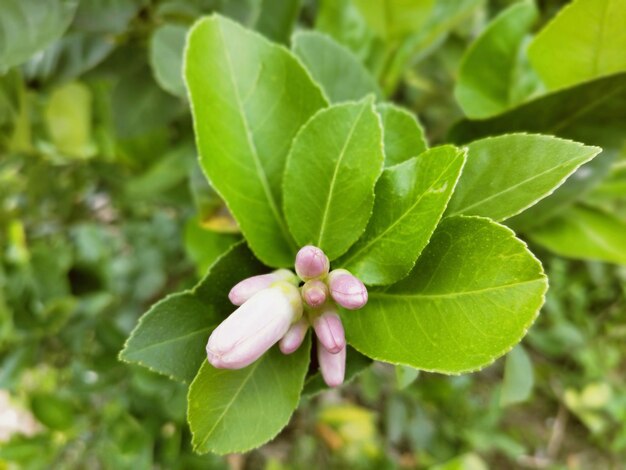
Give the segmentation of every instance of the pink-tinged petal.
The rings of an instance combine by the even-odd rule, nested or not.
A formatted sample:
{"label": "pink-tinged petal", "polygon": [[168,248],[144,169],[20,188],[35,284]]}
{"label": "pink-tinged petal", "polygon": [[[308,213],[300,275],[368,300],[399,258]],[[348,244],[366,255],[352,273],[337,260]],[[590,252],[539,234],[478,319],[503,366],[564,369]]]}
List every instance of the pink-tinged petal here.
{"label": "pink-tinged petal", "polygon": [[322,376],[326,384],[330,387],[337,387],[343,383],[345,375],[346,351],[345,346],[342,350],[335,354],[330,353],[318,341],[317,354],[320,368]]}
{"label": "pink-tinged petal", "polygon": [[330,264],[328,258],[320,248],[311,245],[307,245],[300,249],[296,256],[295,269],[298,276],[305,281],[324,276],[328,273]]}
{"label": "pink-tinged petal", "polygon": [[292,323],[300,319],[302,315],[302,303],[298,288],[287,282],[277,282],[270,288],[261,291],[254,295],[221,323],[212,333],[207,344],[207,358],[211,364],[217,368],[239,369],[245,367],[255,361],[286,334]]}
{"label": "pink-tinged petal", "polygon": [[293,272],[286,269],[280,269],[273,272],[266,274],[254,276],[243,280],[234,286],[229,293],[229,300],[235,305],[240,306],[254,295],[264,289],[268,288],[274,283],[280,281],[285,281],[297,284],[297,279]]}
{"label": "pink-tinged petal", "polygon": [[319,307],[325,303],[329,295],[328,287],[325,283],[319,280],[312,280],[307,282],[301,287],[302,296],[306,304],[313,308]]}
{"label": "pink-tinged petal", "polygon": [[338,269],[331,272],[328,277],[328,283],[331,296],[338,304],[347,309],[352,310],[361,308],[367,303],[368,297],[367,289],[360,279],[354,276],[346,270]]}
{"label": "pink-tinged petal", "polygon": [[341,351],[346,345],[344,329],[340,318],[336,311],[334,306],[329,306],[323,313],[315,318],[313,322],[314,329],[318,340],[329,353],[335,354]]}
{"label": "pink-tinged petal", "polygon": [[291,326],[285,335],[280,339],[279,346],[280,350],[285,354],[290,354],[296,351],[302,344],[306,335],[309,325],[307,320],[303,318],[297,322],[291,325]]}

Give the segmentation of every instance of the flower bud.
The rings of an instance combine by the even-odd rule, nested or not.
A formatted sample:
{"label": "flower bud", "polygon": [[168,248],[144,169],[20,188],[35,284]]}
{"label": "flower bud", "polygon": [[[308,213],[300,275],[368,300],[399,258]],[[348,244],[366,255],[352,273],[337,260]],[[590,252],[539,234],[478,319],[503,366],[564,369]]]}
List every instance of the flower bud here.
{"label": "flower bud", "polygon": [[331,296],[338,304],[347,309],[352,310],[361,308],[367,303],[368,297],[368,293],[364,284],[356,277],[352,275],[349,271],[342,269],[338,269],[331,272],[328,277],[328,283]]}
{"label": "flower bud", "polygon": [[316,308],[324,304],[329,295],[328,288],[325,283],[319,280],[310,280],[305,283],[301,288],[302,296],[307,305],[313,308]]}
{"label": "flower bud", "polygon": [[307,245],[300,249],[296,256],[295,269],[298,276],[305,281],[319,277],[324,276],[328,273],[330,263],[323,251],[319,248],[311,245]]}
{"label": "flower bud", "polygon": [[328,307],[323,313],[314,319],[313,324],[314,329],[317,336],[318,340],[329,353],[335,354],[341,351],[345,346],[345,332],[340,318],[333,305]]}
{"label": "flower bud", "polygon": [[275,283],[270,287],[255,294],[229,316],[214,330],[209,339],[206,347],[208,360],[215,368],[239,369],[247,366],[256,360],[286,334],[292,324],[302,317],[302,303],[298,288],[284,280]]}
{"label": "flower bud", "polygon": [[307,320],[303,318],[291,325],[291,326],[287,332],[281,339],[279,343],[280,350],[285,354],[290,354],[296,351],[301,345],[306,335],[309,325]]}
{"label": "flower bud", "polygon": [[323,345],[321,345],[318,340],[317,354],[320,370],[325,383],[330,387],[337,387],[343,383],[345,374],[346,352],[346,346],[342,350],[335,354],[330,353]]}
{"label": "flower bud", "polygon": [[280,281],[292,282],[295,286],[298,283],[294,273],[286,269],[280,269],[273,272],[266,274],[254,276],[243,280],[234,286],[229,293],[229,298],[232,303],[237,306],[241,305],[261,290],[268,288],[274,283]]}

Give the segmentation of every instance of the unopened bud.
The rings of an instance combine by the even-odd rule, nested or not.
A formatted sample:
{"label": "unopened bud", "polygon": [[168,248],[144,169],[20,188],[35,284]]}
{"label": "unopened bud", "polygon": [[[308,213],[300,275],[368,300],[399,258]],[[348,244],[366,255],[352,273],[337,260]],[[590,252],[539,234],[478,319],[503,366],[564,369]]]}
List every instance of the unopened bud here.
{"label": "unopened bud", "polygon": [[361,308],[367,303],[368,297],[368,293],[364,284],[356,277],[352,275],[349,271],[342,269],[338,269],[331,272],[328,277],[328,283],[331,296],[338,304],[347,309],[352,310]]}
{"label": "unopened bud", "polygon": [[333,305],[328,307],[323,313],[315,318],[313,322],[313,326],[318,340],[329,353],[335,354],[342,350],[346,345],[344,329],[340,318]]}
{"label": "unopened bud", "polygon": [[346,352],[345,346],[342,350],[335,354],[331,353],[318,342],[317,353],[318,361],[322,376],[326,384],[330,387],[337,387],[343,383],[345,374]]}
{"label": "unopened bud", "polygon": [[302,296],[307,305],[313,308],[316,308],[324,304],[329,294],[327,285],[323,282],[319,280],[312,280],[307,282],[301,287]]}
{"label": "unopened bud", "polygon": [[323,276],[324,276],[328,273],[330,264],[328,258],[320,248],[310,245],[302,247],[297,254],[295,264],[295,269],[298,276],[305,281]]}
{"label": "unopened bud", "polygon": [[280,350],[285,354],[290,354],[296,351],[301,345],[306,335],[309,325],[306,319],[302,318],[297,322],[291,325],[291,326],[285,335],[280,339],[279,346]]}
{"label": "unopened bud", "polygon": [[274,282],[285,281],[297,285],[297,279],[293,272],[286,269],[280,269],[273,272],[266,274],[254,276],[243,280],[234,286],[229,293],[229,298],[232,303],[237,306],[241,305],[261,290],[269,288]]}
{"label": "unopened bud", "polygon": [[255,361],[286,334],[292,324],[301,318],[302,312],[302,302],[298,288],[284,280],[275,283],[269,288],[258,292],[230,315],[214,330],[209,339],[206,348],[208,361],[216,368],[239,369],[245,367]]}

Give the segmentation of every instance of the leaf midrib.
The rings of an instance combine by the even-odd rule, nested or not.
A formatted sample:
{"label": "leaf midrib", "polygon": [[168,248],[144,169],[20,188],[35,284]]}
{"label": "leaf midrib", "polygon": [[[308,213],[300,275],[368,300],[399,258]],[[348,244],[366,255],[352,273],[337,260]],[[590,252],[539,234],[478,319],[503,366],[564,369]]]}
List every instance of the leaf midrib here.
{"label": "leaf midrib", "polygon": [[347,149],[352,139],[355,130],[368,104],[364,102],[347,136],[334,169],[332,178],[330,184],[322,219],[320,226],[320,230],[317,242],[317,247],[322,247],[322,243],[325,231],[331,202],[333,198],[333,195],[339,168],[344,157]]}
{"label": "leaf midrib", "polygon": [[403,220],[410,214],[432,188],[443,179],[449,169],[459,156],[459,152],[456,152],[455,156],[444,169],[439,176],[427,189],[423,191],[414,203],[399,217],[382,232],[378,235],[359,248],[342,263],[347,265],[362,252],[370,247],[392,230]]}
{"label": "leaf midrib", "polygon": [[534,279],[480,289],[444,294],[397,294],[373,291],[369,295],[370,298],[391,298],[395,300],[407,300],[424,298],[427,299],[436,299],[455,298],[479,294],[496,291],[539,282],[544,283],[546,279],[545,275],[540,275],[539,277]]}
{"label": "leaf midrib", "polygon": [[200,443],[198,447],[204,447],[206,443],[212,435],[216,428],[221,422],[226,414],[230,409],[236,400],[247,383],[253,375],[259,364],[263,362],[264,358],[259,359],[250,370],[247,376],[243,381],[228,403],[224,408],[222,412]]}
{"label": "leaf midrib", "polygon": [[293,240],[289,232],[281,215],[271,190],[264,167],[262,165],[248,122],[247,117],[244,111],[242,102],[238,87],[234,79],[234,73],[231,56],[225,38],[222,24],[218,21],[218,31],[221,40],[228,69],[228,77],[232,87],[236,102],[239,115],[246,134],[246,141],[255,166],[256,172],[273,215],[282,233],[283,237],[291,248],[295,248]]}
{"label": "leaf midrib", "polygon": [[[513,185],[508,187],[502,191],[495,193],[468,206],[462,207],[449,214],[449,216],[460,215],[466,213],[467,211],[484,204],[492,200],[517,189],[525,184],[542,177],[552,172],[556,171],[573,164],[575,169],[584,163],[590,158],[588,154],[586,156],[576,160],[569,160],[558,165],[550,168],[540,173],[531,176]],[[503,220],[499,218],[496,220]],[[507,216],[503,217],[507,219]]]}

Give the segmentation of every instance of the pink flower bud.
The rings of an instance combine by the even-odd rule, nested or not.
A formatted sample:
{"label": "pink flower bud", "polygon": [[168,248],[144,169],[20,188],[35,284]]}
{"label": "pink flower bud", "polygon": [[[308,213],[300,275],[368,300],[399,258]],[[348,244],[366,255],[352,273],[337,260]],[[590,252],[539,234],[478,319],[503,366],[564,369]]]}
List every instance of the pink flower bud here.
{"label": "pink flower bud", "polygon": [[297,254],[295,264],[295,269],[298,276],[305,281],[326,275],[328,272],[330,263],[323,251],[319,248],[314,246],[308,245],[301,248]]}
{"label": "pink flower bud", "polygon": [[302,319],[292,325],[287,332],[282,338],[279,343],[280,350],[285,354],[290,354],[296,351],[304,341],[309,325],[306,319]]}
{"label": "pink flower bud", "polygon": [[337,387],[343,383],[345,374],[346,353],[346,349],[345,347],[335,354],[330,353],[323,345],[321,345],[318,340],[317,354],[319,365],[323,379],[329,387]]}
{"label": "pink flower bud", "polygon": [[317,336],[318,340],[329,353],[335,354],[341,351],[345,346],[345,335],[343,326],[341,320],[336,311],[334,306],[329,306],[323,313],[314,319],[313,324],[314,329]]}
{"label": "pink flower bud", "polygon": [[231,314],[214,330],[209,339],[206,347],[208,360],[215,368],[239,369],[247,366],[256,360],[286,334],[292,323],[300,319],[302,315],[302,303],[298,288],[286,281],[278,281],[273,286],[257,293]]}
{"label": "pink flower bud", "polygon": [[368,293],[364,284],[356,277],[352,275],[349,271],[342,269],[338,269],[331,272],[328,277],[328,283],[331,296],[338,304],[347,309],[352,310],[361,308],[367,303],[368,297]]}
{"label": "pink flower bud", "polygon": [[229,298],[232,303],[237,306],[241,305],[261,290],[268,288],[274,283],[280,281],[284,281],[291,282],[295,285],[297,285],[297,279],[293,273],[286,269],[280,269],[273,272],[266,274],[254,276],[243,280],[234,286],[229,293]]}
{"label": "pink flower bud", "polygon": [[319,280],[309,280],[302,286],[301,290],[304,301],[311,307],[315,308],[320,306],[325,303],[329,293],[328,288],[325,283]]}

